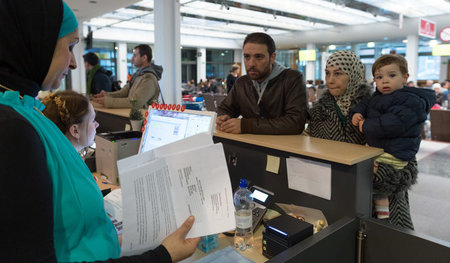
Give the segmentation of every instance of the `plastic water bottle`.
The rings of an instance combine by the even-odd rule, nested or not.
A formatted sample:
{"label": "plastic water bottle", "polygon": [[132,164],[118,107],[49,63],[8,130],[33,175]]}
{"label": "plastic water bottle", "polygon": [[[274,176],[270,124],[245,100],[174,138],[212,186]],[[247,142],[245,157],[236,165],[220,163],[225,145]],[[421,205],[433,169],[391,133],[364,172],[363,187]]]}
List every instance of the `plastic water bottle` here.
{"label": "plastic water bottle", "polygon": [[252,227],[252,216],[253,200],[251,191],[247,187],[247,183],[246,179],[241,179],[240,182],[239,189],[235,192],[234,197],[236,228],[234,240],[235,247],[243,251],[253,246],[253,233],[251,229]]}

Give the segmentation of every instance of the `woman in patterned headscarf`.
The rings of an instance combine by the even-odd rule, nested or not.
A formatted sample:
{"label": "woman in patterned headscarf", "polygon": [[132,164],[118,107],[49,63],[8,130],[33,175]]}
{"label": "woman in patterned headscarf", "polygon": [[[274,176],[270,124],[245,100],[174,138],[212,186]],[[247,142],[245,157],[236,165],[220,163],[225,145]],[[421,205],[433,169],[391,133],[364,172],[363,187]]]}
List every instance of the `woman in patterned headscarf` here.
{"label": "woman in patterned headscarf", "polygon": [[[348,116],[354,106],[371,95],[372,87],[364,84],[364,66],[357,56],[352,51],[342,50],[334,53],[328,58],[326,66],[326,83],[328,90],[324,92],[318,102],[313,105],[309,112],[309,123],[306,133],[314,137],[356,144],[367,144],[364,135],[360,132],[358,127],[352,125],[351,120]],[[391,214],[389,219],[392,224],[411,229],[414,229],[409,210],[408,188],[416,182],[418,172],[416,160],[411,160],[403,170],[397,170],[389,164],[379,163],[378,167],[374,175],[373,189],[377,192],[389,197],[389,201]]]}
{"label": "woman in patterned headscarf", "polygon": [[326,66],[326,83],[328,90],[324,92],[318,102],[314,104],[309,113],[310,120],[307,131],[311,136],[338,141],[360,144],[365,144],[365,139],[362,133],[360,133],[358,128],[352,125],[351,119],[347,119],[348,114],[352,107],[358,103],[363,99],[370,96],[371,91],[371,87],[363,84],[364,78],[364,66],[357,56],[352,51],[342,50],[334,53],[328,58]]}

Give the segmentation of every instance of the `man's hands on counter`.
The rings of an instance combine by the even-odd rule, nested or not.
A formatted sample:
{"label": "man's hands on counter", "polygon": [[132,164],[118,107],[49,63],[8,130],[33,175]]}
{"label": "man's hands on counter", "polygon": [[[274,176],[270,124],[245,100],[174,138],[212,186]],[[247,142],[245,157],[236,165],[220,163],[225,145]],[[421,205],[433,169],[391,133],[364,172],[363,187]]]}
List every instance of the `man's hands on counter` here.
{"label": "man's hands on counter", "polygon": [[239,134],[241,133],[241,119],[233,118],[232,118],[228,115],[222,115],[216,118],[216,126],[219,131],[230,133]]}

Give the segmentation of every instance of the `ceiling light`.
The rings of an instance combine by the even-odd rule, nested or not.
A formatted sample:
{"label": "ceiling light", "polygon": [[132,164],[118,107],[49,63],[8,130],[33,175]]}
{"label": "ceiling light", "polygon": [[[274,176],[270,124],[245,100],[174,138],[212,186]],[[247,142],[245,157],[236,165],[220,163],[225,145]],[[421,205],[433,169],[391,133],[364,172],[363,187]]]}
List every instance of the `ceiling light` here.
{"label": "ceiling light", "polygon": [[230,13],[225,10],[219,10],[220,5],[212,3],[202,2],[195,2],[191,2],[181,7],[179,12],[202,17],[225,17],[229,20],[233,20],[237,23],[259,24],[260,25],[282,29],[300,31],[305,30],[322,29],[331,28],[331,25],[320,23],[316,23],[313,28],[308,21],[277,15],[277,19],[275,21],[272,13],[264,13],[251,10],[238,8],[234,7],[230,7]]}
{"label": "ceiling light", "polygon": [[335,5],[334,3],[324,0],[283,1],[275,0],[267,0],[263,1],[259,0],[235,0],[235,2],[262,7],[267,9],[296,14],[297,15],[310,17],[312,13],[316,19],[319,19],[333,22],[341,24],[356,25],[377,22],[389,21],[389,18],[379,15],[375,17],[371,14],[360,10],[339,5]]}
{"label": "ceiling light", "polygon": [[328,48],[330,50],[335,50],[336,48],[336,46],[334,45],[329,45]]}
{"label": "ceiling light", "polygon": [[404,43],[408,43],[408,41],[409,40],[405,39],[401,41]]}
{"label": "ceiling light", "polygon": [[373,42],[368,42],[366,46],[370,48],[371,48],[375,47],[375,43]]}

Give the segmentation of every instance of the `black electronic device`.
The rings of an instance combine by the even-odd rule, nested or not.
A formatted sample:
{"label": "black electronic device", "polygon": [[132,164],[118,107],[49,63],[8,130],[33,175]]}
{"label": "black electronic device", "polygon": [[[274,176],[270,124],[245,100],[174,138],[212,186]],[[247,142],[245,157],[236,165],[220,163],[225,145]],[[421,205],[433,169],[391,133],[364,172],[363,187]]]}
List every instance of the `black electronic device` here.
{"label": "black electronic device", "polygon": [[262,251],[264,256],[270,258],[280,253],[290,247],[294,245],[313,234],[313,225],[302,220],[298,219],[286,214],[280,216],[265,222],[265,228],[263,232],[262,247]]}
{"label": "black electronic device", "polygon": [[252,210],[252,232],[253,230],[253,233],[257,226],[261,223],[264,216],[267,211],[267,207],[272,203],[274,195],[274,193],[261,187],[254,185],[249,188],[249,189],[252,193],[252,197],[255,205]]}

